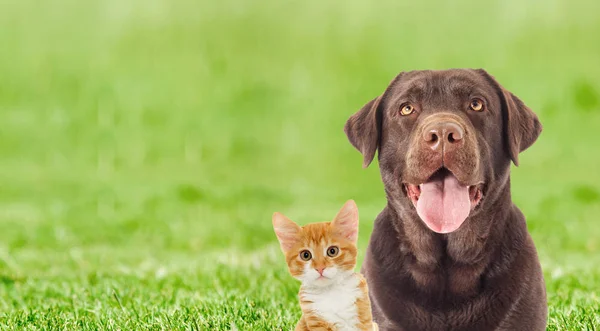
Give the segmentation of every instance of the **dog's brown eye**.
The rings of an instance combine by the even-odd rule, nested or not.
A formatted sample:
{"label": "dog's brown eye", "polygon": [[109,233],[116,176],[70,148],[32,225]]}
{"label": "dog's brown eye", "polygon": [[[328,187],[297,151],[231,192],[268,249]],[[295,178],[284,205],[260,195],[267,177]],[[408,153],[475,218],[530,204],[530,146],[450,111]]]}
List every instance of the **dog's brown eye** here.
{"label": "dog's brown eye", "polygon": [[415,109],[414,108],[411,104],[406,104],[401,106],[400,113],[401,115],[405,116],[409,115],[413,113]]}
{"label": "dog's brown eye", "polygon": [[476,98],[476,99],[471,100],[470,105],[470,109],[474,111],[482,111],[483,109],[483,101],[479,99]]}
{"label": "dog's brown eye", "polygon": [[304,250],[300,252],[300,258],[304,261],[308,261],[312,258],[312,254],[308,250]]}
{"label": "dog's brown eye", "polygon": [[337,256],[339,252],[339,248],[336,246],[332,246],[327,249],[327,254],[329,257],[333,257]]}

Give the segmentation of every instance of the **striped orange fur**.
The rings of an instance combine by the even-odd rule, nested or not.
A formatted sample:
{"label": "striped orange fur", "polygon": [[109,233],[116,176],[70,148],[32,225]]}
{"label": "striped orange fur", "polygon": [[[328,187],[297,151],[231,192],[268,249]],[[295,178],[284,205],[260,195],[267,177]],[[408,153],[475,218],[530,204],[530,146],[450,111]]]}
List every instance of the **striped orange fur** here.
{"label": "striped orange fur", "polygon": [[377,325],[373,322],[367,284],[363,276],[354,272],[357,258],[358,216],[358,209],[354,201],[348,200],[331,222],[313,223],[301,227],[280,213],[273,214],[273,226],[286,260],[291,275],[302,282],[299,293],[299,298],[302,315],[295,330],[362,330],[377,330]]}

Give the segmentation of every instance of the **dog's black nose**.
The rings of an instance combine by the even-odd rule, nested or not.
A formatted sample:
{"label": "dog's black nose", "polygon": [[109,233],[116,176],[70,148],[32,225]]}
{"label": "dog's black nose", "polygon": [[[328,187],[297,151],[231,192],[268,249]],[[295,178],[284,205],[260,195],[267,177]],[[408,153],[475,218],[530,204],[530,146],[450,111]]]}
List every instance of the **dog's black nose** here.
{"label": "dog's black nose", "polygon": [[458,123],[452,122],[438,122],[429,124],[424,130],[423,134],[423,138],[426,143],[431,149],[436,150],[440,146],[444,145],[449,144],[449,146],[456,146],[462,143],[464,134],[464,130]]}

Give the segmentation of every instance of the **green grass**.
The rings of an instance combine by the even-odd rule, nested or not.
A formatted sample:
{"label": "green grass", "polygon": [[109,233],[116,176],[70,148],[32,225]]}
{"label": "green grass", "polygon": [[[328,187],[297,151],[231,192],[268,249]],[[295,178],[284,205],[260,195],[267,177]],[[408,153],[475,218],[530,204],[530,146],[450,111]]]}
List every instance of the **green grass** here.
{"label": "green grass", "polygon": [[302,223],[329,220],[348,198],[356,199],[361,212],[360,252],[364,252],[375,216],[386,204],[376,165],[363,171],[360,156],[347,141],[341,129],[347,117],[381,92],[398,71],[425,68],[484,67],[539,114],[545,129],[539,141],[520,157],[521,166],[512,170],[513,198],[525,214],[543,265],[550,307],[549,330],[599,330],[600,321],[600,162],[599,145],[600,109],[599,20],[600,2],[559,0],[542,2],[506,1],[482,2],[463,1],[387,2],[345,1],[183,1],[161,0],[49,1],[0,1],[0,327],[8,329],[165,329],[248,330],[291,329],[300,314],[296,300],[297,284],[288,274],[269,221],[273,211],[280,211]]}

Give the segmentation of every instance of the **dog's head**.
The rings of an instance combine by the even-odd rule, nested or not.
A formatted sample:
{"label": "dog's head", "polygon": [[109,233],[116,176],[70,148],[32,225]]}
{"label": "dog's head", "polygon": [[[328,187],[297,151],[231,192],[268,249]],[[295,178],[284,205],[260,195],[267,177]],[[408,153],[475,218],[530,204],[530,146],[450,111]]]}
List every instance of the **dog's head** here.
{"label": "dog's head", "polygon": [[408,208],[415,208],[419,216],[430,229],[439,233],[447,233],[457,230],[469,215],[484,207],[486,197],[507,184],[511,159],[517,166],[518,154],[533,144],[541,132],[542,127],[537,117],[522,101],[499,85],[485,70],[454,69],[441,71],[414,71],[399,74],[390,84],[383,94],[368,103],[346,122],[345,131],[350,141],[364,156],[364,167],[368,167],[378,149],[381,174],[389,198],[399,202]]}

